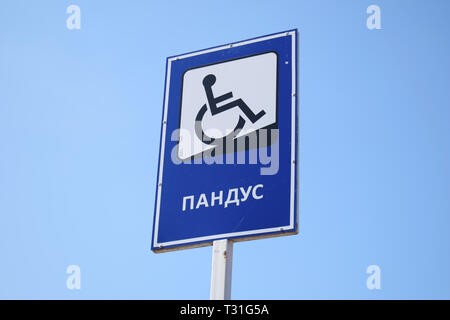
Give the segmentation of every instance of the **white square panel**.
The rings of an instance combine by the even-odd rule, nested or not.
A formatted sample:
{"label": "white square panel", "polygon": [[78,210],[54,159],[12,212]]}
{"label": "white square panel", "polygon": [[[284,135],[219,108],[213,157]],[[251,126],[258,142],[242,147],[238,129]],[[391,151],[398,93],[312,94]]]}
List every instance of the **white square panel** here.
{"label": "white square panel", "polygon": [[[180,131],[178,149],[177,153],[179,158],[183,160],[215,147],[203,141],[195,128],[199,112],[203,115],[199,122],[204,134],[212,138],[219,139],[228,134],[236,133],[235,138],[244,136],[252,132],[276,123],[277,117],[277,68],[278,58],[276,52],[268,52],[261,54],[255,55],[188,70],[184,73],[181,98]],[[225,99],[216,104],[217,113],[213,114],[206,92],[209,87],[215,100],[223,95]],[[243,124],[241,131],[234,131],[238,123]],[[226,105],[230,106],[224,111],[220,110]],[[248,108],[243,106],[242,101]]]}

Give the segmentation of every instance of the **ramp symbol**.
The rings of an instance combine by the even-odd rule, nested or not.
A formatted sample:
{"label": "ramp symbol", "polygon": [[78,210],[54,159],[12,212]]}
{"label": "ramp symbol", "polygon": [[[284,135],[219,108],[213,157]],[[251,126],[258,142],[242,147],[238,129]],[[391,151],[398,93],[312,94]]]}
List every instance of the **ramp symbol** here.
{"label": "ramp symbol", "polygon": [[[198,138],[205,144],[213,145],[217,144],[216,139],[205,134],[202,127],[202,121],[204,116],[209,108],[212,116],[216,115],[234,108],[240,108],[246,117],[253,123],[257,121],[266,114],[264,110],[260,110],[256,115],[247,104],[240,98],[227,103],[221,106],[217,106],[220,103],[233,98],[233,93],[229,92],[217,97],[214,96],[212,88],[216,81],[216,76],[213,74],[208,74],[202,81],[208,102],[201,107],[195,119],[195,132]],[[245,125],[246,121],[240,114],[239,116],[239,120],[233,131],[222,138],[234,139],[239,133]]]}

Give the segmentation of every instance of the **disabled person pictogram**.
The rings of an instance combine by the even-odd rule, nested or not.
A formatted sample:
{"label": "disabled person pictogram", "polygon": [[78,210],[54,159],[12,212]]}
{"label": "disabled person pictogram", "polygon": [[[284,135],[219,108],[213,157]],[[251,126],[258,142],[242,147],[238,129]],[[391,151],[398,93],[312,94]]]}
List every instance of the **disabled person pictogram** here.
{"label": "disabled person pictogram", "polygon": [[[216,139],[208,136],[204,133],[202,126],[202,121],[209,107],[212,116],[216,115],[234,108],[239,108],[245,116],[249,120],[253,123],[257,122],[262,117],[265,115],[265,111],[263,110],[255,114],[249,106],[240,98],[232,101],[220,106],[218,104],[234,97],[232,91],[215,98],[212,88],[216,81],[216,75],[210,74],[204,77],[202,82],[207,98],[207,103],[200,108],[195,120],[195,131],[197,136],[203,143],[210,144],[217,144]],[[239,133],[245,125],[246,121],[240,114],[239,119],[237,124],[232,132],[222,138],[234,139]]]}

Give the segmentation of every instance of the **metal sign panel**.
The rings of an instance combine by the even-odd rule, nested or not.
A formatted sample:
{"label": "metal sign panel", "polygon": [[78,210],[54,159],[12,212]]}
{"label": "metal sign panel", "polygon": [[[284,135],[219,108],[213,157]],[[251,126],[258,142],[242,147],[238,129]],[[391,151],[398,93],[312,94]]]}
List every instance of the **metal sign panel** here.
{"label": "metal sign panel", "polygon": [[152,243],[152,250],[159,252],[208,245],[219,239],[231,239],[238,241],[298,233],[298,208],[297,155],[298,151],[297,66],[298,30],[291,30],[257,38],[167,58],[163,115]]}

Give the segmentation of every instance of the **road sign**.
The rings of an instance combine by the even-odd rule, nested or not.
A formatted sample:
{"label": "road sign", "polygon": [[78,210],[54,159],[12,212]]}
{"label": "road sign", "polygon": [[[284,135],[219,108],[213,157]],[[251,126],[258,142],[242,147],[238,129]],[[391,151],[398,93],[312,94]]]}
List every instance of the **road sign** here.
{"label": "road sign", "polygon": [[298,233],[298,203],[297,158],[298,154],[297,63],[297,29],[167,58],[164,101],[152,244],[152,250],[158,252],[209,245],[220,239],[239,241],[292,234]]}

